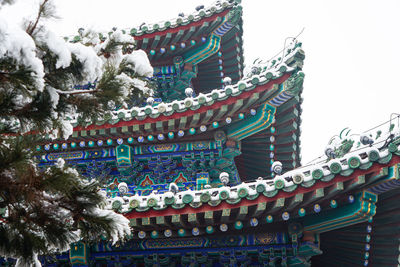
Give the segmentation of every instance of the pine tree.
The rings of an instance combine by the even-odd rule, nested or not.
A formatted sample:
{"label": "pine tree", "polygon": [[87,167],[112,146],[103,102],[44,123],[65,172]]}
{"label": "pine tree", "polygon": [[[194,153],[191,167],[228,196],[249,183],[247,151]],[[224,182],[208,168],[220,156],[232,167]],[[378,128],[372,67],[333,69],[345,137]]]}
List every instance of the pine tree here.
{"label": "pine tree", "polygon": [[[18,265],[36,264],[37,256],[68,249],[70,243],[81,239],[90,242],[98,241],[101,236],[115,242],[131,232],[126,218],[109,210],[104,210],[105,197],[101,192],[98,183],[85,180],[77,171],[65,165],[62,159],[58,160],[56,166],[45,168],[38,168],[40,157],[34,149],[34,144],[49,134],[55,138],[67,138],[72,132],[71,121],[78,121],[81,125],[92,124],[99,120],[112,116],[113,109],[137,104],[152,93],[144,77],[151,76],[153,71],[144,52],[134,50],[134,39],[118,29],[106,34],[101,34],[81,29],[78,37],[72,42],[68,42],[46,29],[45,20],[55,16],[52,0],[43,0],[33,21],[26,22],[24,28],[15,27],[0,18],[0,256],[18,258]],[[12,4],[12,0],[2,0],[0,5]]]}

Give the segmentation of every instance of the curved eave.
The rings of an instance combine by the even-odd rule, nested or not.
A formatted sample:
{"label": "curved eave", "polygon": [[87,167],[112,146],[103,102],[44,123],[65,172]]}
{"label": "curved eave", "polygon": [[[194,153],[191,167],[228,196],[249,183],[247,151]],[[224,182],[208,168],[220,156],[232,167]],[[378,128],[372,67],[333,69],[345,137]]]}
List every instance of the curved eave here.
{"label": "curved eave", "polygon": [[168,33],[175,33],[180,31],[178,30],[184,30],[189,29],[194,26],[194,27],[201,26],[206,22],[211,22],[215,20],[219,16],[224,16],[234,5],[226,2],[224,6],[218,6],[213,5],[212,7],[204,8],[193,14],[188,15],[184,17],[180,17],[168,20],[163,22],[151,24],[148,25],[144,24],[144,27],[132,28],[130,32],[133,37],[137,40],[142,40],[146,38],[150,39],[155,37],[157,35],[165,35]]}
{"label": "curved eave", "polygon": [[[220,109],[221,107],[233,104],[240,100],[248,99],[255,94],[265,92],[267,92],[272,89],[274,84],[279,84],[285,81],[290,77],[291,73],[285,73],[278,78],[269,81],[264,84],[250,86],[245,90],[238,92],[236,96],[229,96],[223,97],[226,99],[219,99],[208,102],[210,103],[205,103],[196,109],[187,108],[183,111],[173,110],[171,115],[158,114],[158,116],[154,118],[147,116],[141,120],[137,119],[125,120],[122,119],[114,124],[108,123],[101,125],[91,125],[86,127],[78,126],[74,128],[74,131],[87,131],[94,130],[115,128],[126,127],[137,125],[154,124],[162,122],[167,122],[170,120],[174,120],[179,119],[183,117],[191,117],[196,114],[201,114],[205,113],[210,110],[216,111]],[[155,129],[153,133],[155,134],[158,131]]]}
{"label": "curved eave", "polygon": [[[267,207],[263,213],[264,214],[282,209],[290,211],[292,209],[290,206],[296,196],[300,194],[304,195],[303,199],[307,199],[309,203],[313,202],[317,200],[312,201],[315,195],[319,194],[320,189],[328,189],[322,196],[322,198],[329,198],[331,194],[335,194],[339,193],[335,189],[338,183],[344,184],[345,188],[339,190],[343,193],[352,190],[360,190],[371,184],[381,177],[381,173],[384,168],[392,166],[400,162],[400,156],[394,154],[390,162],[385,164],[381,164],[377,162],[372,164],[367,170],[357,169],[349,176],[345,176],[338,174],[328,180],[314,180],[314,184],[311,186],[306,186],[304,183],[297,186],[297,188],[290,192],[286,192],[281,190],[275,195],[271,197],[265,196],[263,193],[258,195],[255,199],[241,198],[237,204],[230,204],[226,201],[221,201],[221,203],[215,206],[205,203],[196,208],[187,204],[183,208],[175,209],[169,206],[162,210],[157,210],[152,208],[144,211],[133,210],[124,214],[127,218],[132,219],[151,217],[179,215],[198,213],[203,213],[209,211],[219,211],[227,209],[236,209],[245,206],[256,206],[262,203],[266,203]],[[281,206],[279,209],[276,209],[276,202],[289,203],[289,204]],[[364,181],[360,181],[360,177],[366,178]]]}
{"label": "curved eave", "polygon": [[[366,266],[365,263],[369,266],[398,266],[398,260],[400,255],[399,248],[399,243],[400,233],[399,229],[400,209],[400,188],[380,194],[376,206],[377,206],[376,213],[372,221],[354,225],[341,229],[321,234],[320,238],[322,254],[312,258],[312,264],[319,266],[335,266],[332,264],[343,266]],[[367,241],[369,235],[371,241]]]}
{"label": "curved eave", "polygon": [[[301,70],[302,64],[304,57],[304,53],[300,45],[295,44],[284,59],[277,65],[265,66],[263,71],[258,75],[253,75],[247,79],[242,79],[232,86],[227,86],[223,89],[215,89],[208,93],[204,94],[200,93],[197,97],[180,100],[176,100],[170,103],[160,103],[158,106],[154,107],[148,105],[144,107],[135,107],[130,110],[123,110],[114,112],[112,118],[103,120],[90,125],[84,126],[78,124],[78,122],[74,122],[74,132],[72,137],[84,140],[100,136],[112,136],[131,135],[139,135],[153,133],[164,133],[171,131],[190,128],[194,126],[190,117],[208,112],[213,112],[232,104],[255,95],[256,93],[260,93],[260,99],[264,96],[266,96],[263,101],[272,96],[268,94],[273,85],[282,83],[291,76],[293,71]],[[222,116],[220,111],[215,118],[208,118],[207,122],[213,119],[221,119]],[[249,110],[250,106],[245,104]],[[107,129],[113,130],[108,132]]]}
{"label": "curved eave", "polygon": [[[137,43],[137,47],[144,50],[149,49],[154,49],[162,46],[158,46],[163,43],[164,39],[167,38],[176,43],[181,42],[183,38],[184,42],[188,39],[201,33],[203,35],[207,35],[212,32],[215,27],[214,22],[218,22],[220,18],[224,17],[230,10],[230,8],[220,12],[208,17],[205,17],[197,21],[190,22],[185,25],[177,25],[160,30],[156,30],[152,32],[141,34],[143,35],[134,35],[134,39],[135,39]],[[157,36],[163,38],[158,41],[156,45],[152,45],[156,37]],[[171,37],[167,36],[171,35]]]}
{"label": "curved eave", "polygon": [[[233,85],[243,78],[243,72],[244,66],[242,34],[243,34],[242,25],[242,20],[241,18],[237,25],[226,34],[223,36],[220,49],[221,55],[216,54],[198,65],[198,76],[192,80],[193,86],[197,93],[204,93],[208,92],[210,88],[219,88],[222,84],[221,72],[225,77],[231,77]],[[222,64],[219,63],[220,59]]]}

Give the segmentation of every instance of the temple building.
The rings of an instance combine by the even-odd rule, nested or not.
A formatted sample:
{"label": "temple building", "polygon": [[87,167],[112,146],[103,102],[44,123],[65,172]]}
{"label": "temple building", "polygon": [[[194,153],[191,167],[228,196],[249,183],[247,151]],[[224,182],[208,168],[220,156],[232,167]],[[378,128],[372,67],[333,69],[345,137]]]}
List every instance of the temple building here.
{"label": "temple building", "polygon": [[70,253],[42,258],[44,266],[356,266],[399,266],[400,177],[400,140],[397,127],[389,127],[384,131],[350,136],[346,130],[332,140],[322,160],[301,166],[300,143],[303,81],[305,76],[302,70],[305,54],[299,41],[294,39],[276,57],[252,66],[249,74],[244,75],[242,8],[239,0],[216,1],[211,7],[199,6],[193,14],[181,14],[176,18],[156,24],[146,24],[130,30],[138,48],[146,51],[154,69],[152,81],[156,86],[155,94],[144,105],[116,111],[113,117],[93,125],[75,125],[73,135],[66,141],[60,139],[38,145],[37,150],[43,152],[40,166],[51,166],[61,157],[88,179],[96,179],[103,183],[110,208],[129,218],[133,234],[127,241],[113,246],[105,240],[93,246],[81,242],[71,245]]}

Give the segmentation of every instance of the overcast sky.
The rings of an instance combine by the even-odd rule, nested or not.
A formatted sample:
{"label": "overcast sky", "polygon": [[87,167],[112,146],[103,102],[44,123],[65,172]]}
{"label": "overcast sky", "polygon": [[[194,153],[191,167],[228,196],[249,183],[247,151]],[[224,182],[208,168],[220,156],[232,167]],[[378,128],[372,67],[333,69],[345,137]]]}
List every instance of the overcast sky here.
{"label": "overcast sky", "polygon": [[[399,112],[400,87],[398,81],[400,70],[400,1],[394,0],[371,1],[367,0],[339,0],[329,1],[311,0],[307,1],[291,0],[244,0],[242,4],[244,12],[244,54],[247,65],[257,58],[268,59],[282,49],[286,37],[297,35],[304,26],[304,33],[300,36],[306,55],[304,70],[306,77],[302,96],[304,100],[302,106],[301,141],[303,164],[321,155],[330,138],[346,127],[350,127],[354,133],[359,133],[389,119],[390,113]],[[144,1],[124,0],[58,0],[56,3],[60,20],[50,23],[50,27],[60,35],[75,35],[79,27],[109,30],[113,27],[128,29],[139,26],[142,22],[153,23],[176,17],[179,12],[192,13],[198,4],[210,5],[213,1],[209,0],[148,0]],[[32,1],[18,0],[16,5],[3,10],[1,16],[6,16],[15,20],[32,12],[33,8],[28,7]]]}

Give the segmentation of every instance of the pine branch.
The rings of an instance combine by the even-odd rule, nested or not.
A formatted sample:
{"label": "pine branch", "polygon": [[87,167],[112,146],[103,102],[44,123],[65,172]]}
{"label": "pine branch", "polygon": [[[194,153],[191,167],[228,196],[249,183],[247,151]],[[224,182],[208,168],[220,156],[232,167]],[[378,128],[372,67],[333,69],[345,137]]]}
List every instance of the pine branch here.
{"label": "pine branch", "polygon": [[[124,55],[125,60],[107,60],[105,64],[92,49],[95,45],[103,46],[102,53],[110,55],[113,59],[121,54],[130,53],[134,47],[133,39],[116,32],[111,36],[107,43],[99,44],[94,35],[89,46],[63,44],[55,49],[49,42],[53,43],[55,36],[45,32],[44,19],[54,15],[53,7],[50,0],[42,0],[34,20],[27,24],[26,31],[32,38],[36,46],[29,49],[37,49],[29,58],[35,64],[24,66],[17,59],[5,57],[0,59],[0,206],[1,210],[0,229],[0,254],[13,257],[22,257],[31,262],[40,253],[46,254],[52,252],[52,247],[67,248],[70,243],[82,238],[94,243],[103,235],[116,242],[117,237],[122,238],[129,230],[128,219],[109,210],[101,210],[105,198],[99,192],[100,188],[98,183],[89,183],[74,170],[60,165],[51,167],[47,166],[37,167],[41,157],[36,151],[34,145],[43,140],[44,134],[52,129],[61,129],[67,117],[76,118],[81,125],[94,123],[98,120],[110,117],[115,106],[132,105],[144,96],[148,82],[136,73],[136,63],[147,64]],[[96,87],[89,90],[74,90],[76,84],[84,84],[89,80],[96,79]],[[34,70],[37,65],[44,65],[44,78],[42,71]],[[21,48],[21,56],[28,53]],[[28,136],[22,131],[30,130]],[[81,237],[76,233],[81,230]]]}
{"label": "pine branch", "polygon": [[67,91],[57,90],[56,89],[57,93],[65,95],[70,95],[83,94],[87,93],[88,94],[95,93],[99,91],[98,89],[95,89],[91,90],[79,90]]}
{"label": "pine branch", "polygon": [[3,219],[6,223],[0,223],[0,254],[22,257],[28,259],[33,256],[33,252],[40,253],[48,253],[51,247],[67,248],[70,243],[77,241],[80,237],[75,233],[79,228],[82,233],[81,237],[85,238],[89,241],[99,240],[101,234],[110,238],[115,235],[114,219],[110,212],[102,213],[97,213],[100,204],[104,201],[102,196],[98,193],[99,189],[99,184],[95,182],[91,183],[82,182],[81,178],[74,172],[65,167],[53,167],[42,171],[36,170],[31,160],[32,154],[25,151],[22,144],[27,141],[22,136],[19,142],[11,142],[9,148],[14,156],[9,161],[3,161],[8,155],[5,149],[0,149],[0,196],[2,200],[3,206],[7,207],[8,215]]}
{"label": "pine branch", "polygon": [[27,33],[31,36],[33,36],[33,34],[41,18],[44,14],[46,10],[46,6],[49,1],[50,0],[43,0],[43,1],[39,6],[39,8],[36,19],[34,22],[31,21],[28,26],[26,30]]}

